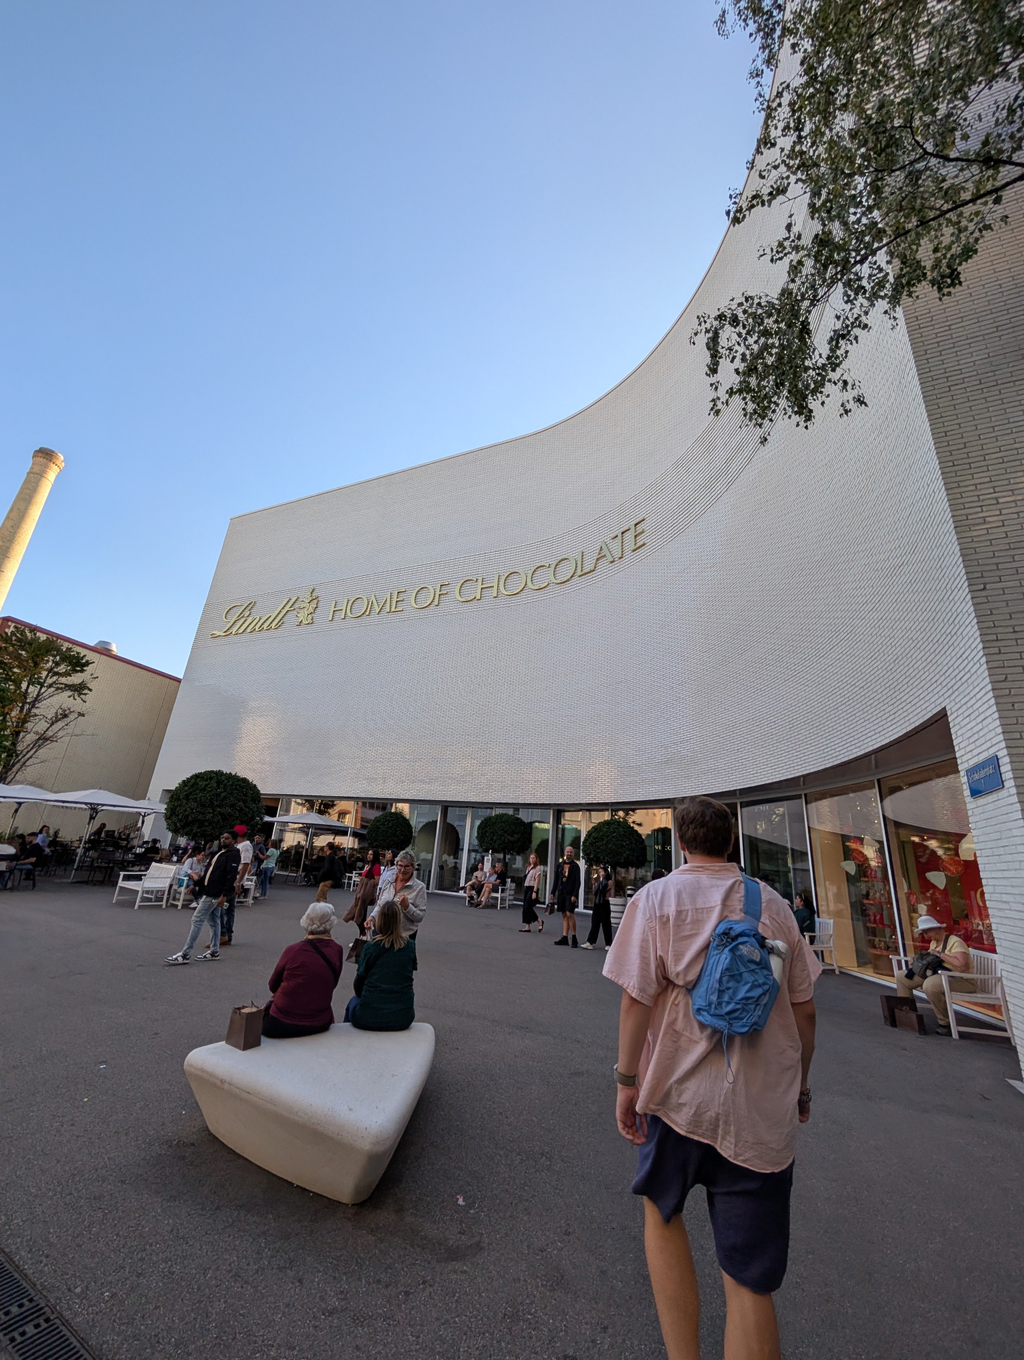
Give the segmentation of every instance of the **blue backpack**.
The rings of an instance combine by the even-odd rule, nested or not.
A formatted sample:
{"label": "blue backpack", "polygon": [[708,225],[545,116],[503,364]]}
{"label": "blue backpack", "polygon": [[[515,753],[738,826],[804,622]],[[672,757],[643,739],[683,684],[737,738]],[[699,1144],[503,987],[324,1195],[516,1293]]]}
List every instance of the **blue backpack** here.
{"label": "blue backpack", "polygon": [[744,875],[744,916],[742,920],[722,920],[712,934],[708,953],[697,980],[690,992],[694,1018],[723,1034],[723,1047],[729,1035],[742,1035],[761,1030],[766,1023],[780,989],[774,976],[764,938],[759,931],[761,912],[761,888],[758,882]]}

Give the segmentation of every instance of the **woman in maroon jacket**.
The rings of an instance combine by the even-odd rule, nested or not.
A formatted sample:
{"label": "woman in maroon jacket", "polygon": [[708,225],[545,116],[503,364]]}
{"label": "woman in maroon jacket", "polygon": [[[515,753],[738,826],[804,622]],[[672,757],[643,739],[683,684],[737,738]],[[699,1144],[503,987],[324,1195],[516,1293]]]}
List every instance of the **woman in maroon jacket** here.
{"label": "woman in maroon jacket", "polygon": [[330,1001],[343,969],[344,949],[330,937],[337,918],[329,903],[312,903],[299,921],[305,932],[304,940],[288,946],[282,954],[269,981],[269,988],[275,994],[263,1013],[262,1034],[269,1038],[297,1037],[324,1032],[335,1022]]}

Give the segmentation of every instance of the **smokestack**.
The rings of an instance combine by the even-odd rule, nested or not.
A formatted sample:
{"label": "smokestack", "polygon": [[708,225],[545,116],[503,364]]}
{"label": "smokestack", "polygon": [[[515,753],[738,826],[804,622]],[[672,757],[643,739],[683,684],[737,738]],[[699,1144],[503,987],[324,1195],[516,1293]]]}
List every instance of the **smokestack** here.
{"label": "smokestack", "polygon": [[54,480],[65,463],[60,454],[46,447],[40,447],[34,451],[30,468],[0,528],[0,611],[3,606]]}

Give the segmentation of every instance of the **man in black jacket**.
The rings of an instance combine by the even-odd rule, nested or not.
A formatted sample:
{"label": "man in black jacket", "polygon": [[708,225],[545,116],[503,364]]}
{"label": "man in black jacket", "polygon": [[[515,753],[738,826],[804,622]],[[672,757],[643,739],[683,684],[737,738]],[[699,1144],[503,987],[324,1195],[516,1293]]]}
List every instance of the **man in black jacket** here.
{"label": "man in black jacket", "polygon": [[220,836],[220,849],[211,859],[202,878],[197,885],[202,894],[192,917],[190,932],[186,944],[180,953],[171,956],[165,961],[169,964],[188,964],[192,950],[205,922],[210,922],[211,940],[209,951],[196,957],[202,960],[211,960],[220,958],[221,909],[233,892],[241,861],[235,832],[229,831]]}
{"label": "man in black jacket", "polygon": [[575,860],[573,847],[569,846],[565,851],[563,860],[556,869],[550,901],[555,902],[562,914],[562,936],[553,943],[557,945],[578,948],[575,913],[579,898],[581,881],[580,868]]}

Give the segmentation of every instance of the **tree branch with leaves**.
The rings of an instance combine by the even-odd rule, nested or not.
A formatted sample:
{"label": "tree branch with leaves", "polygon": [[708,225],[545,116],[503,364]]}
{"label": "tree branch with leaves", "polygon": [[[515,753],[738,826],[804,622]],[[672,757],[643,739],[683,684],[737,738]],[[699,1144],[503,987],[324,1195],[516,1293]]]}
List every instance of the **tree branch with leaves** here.
{"label": "tree branch with leaves", "polygon": [[85,711],[84,706],[93,686],[84,677],[91,664],[89,658],[70,644],[20,625],[12,625],[0,631],[0,783],[17,783],[28,769],[42,760],[47,749],[66,735]]}
{"label": "tree branch with leaves", "polygon": [[868,402],[849,364],[853,350],[878,311],[896,325],[902,304],[926,287],[945,297],[962,285],[964,272],[986,235],[1009,220],[1007,193],[1024,180],[1024,0],[726,0],[717,20],[723,36],[739,26],[754,39],[756,53],[750,72],[763,118],[746,188],[732,195],[729,216],[735,228],[780,204],[786,211],[782,229],[760,252],[783,271],[774,292],[744,292],[713,312],[699,315],[692,340],[704,339],[715,416],[736,401],[748,421],[766,430],[781,416],[807,427],[831,397],[838,396],[841,416]]}

